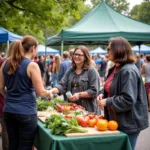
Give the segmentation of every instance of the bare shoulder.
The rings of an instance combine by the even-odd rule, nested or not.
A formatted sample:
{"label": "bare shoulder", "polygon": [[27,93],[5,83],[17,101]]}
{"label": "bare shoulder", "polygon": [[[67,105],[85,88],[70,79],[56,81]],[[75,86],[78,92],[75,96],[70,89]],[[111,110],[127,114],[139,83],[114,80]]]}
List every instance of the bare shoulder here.
{"label": "bare shoulder", "polygon": [[32,68],[30,69],[37,69],[38,68],[38,64],[35,62],[31,62],[28,67],[30,68],[28,69]]}

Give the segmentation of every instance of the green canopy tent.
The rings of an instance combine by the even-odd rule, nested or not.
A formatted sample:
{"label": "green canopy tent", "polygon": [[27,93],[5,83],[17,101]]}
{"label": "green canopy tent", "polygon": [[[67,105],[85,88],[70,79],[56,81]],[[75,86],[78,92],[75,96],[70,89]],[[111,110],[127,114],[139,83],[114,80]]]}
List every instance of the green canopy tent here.
{"label": "green canopy tent", "polygon": [[68,29],[62,29],[62,31],[58,34],[52,37],[47,38],[46,43],[47,46],[52,46],[61,45],[61,53],[63,50],[63,44],[67,45],[84,44],[99,44],[97,45],[103,44],[107,44],[109,38],[116,36],[121,36],[127,39],[128,41],[137,45],[141,45],[143,43],[150,43],[150,25],[137,21],[136,21],[117,12],[103,1],[100,4],[93,9],[83,18],[77,23],[75,25]]}

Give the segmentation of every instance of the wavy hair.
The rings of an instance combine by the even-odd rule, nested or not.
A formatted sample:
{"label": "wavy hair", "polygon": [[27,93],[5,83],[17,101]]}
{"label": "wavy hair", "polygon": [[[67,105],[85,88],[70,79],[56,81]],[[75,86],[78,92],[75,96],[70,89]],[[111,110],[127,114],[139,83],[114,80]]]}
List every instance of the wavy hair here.
{"label": "wavy hair", "polygon": [[[83,52],[85,59],[83,66],[83,68],[88,68],[92,65],[92,61],[90,56],[88,48],[85,46],[81,46],[77,47],[74,51],[73,54],[73,56],[77,49],[78,50],[79,49]],[[73,58],[72,61],[72,65],[75,70],[77,68],[75,63]]]}

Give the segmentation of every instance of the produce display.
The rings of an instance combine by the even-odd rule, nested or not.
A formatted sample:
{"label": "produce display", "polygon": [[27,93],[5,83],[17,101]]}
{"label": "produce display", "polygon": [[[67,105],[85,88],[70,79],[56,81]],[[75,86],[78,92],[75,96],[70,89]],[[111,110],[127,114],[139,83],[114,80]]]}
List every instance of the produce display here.
{"label": "produce display", "polygon": [[60,99],[56,98],[52,99],[54,100],[48,101],[42,100],[38,98],[36,101],[37,103],[37,110],[40,111],[46,110],[49,106],[54,107],[52,108],[56,108],[56,104],[59,103],[64,103],[66,102]]}
{"label": "produce display", "polygon": [[[41,110],[38,113],[39,118],[43,112],[43,114],[45,114],[46,121],[45,119],[46,128],[49,128],[52,134],[61,135],[65,135],[69,133],[85,133],[89,132],[90,128],[93,128],[92,132],[97,130],[97,132],[107,132],[109,135],[109,130],[111,134],[112,133],[117,130],[118,126],[118,124],[117,122],[113,120],[109,121],[105,119],[102,115],[96,115],[95,113],[87,112],[82,106],[72,103],[66,103],[66,102],[59,99],[55,99],[51,101],[47,101],[37,100],[37,106],[38,110]],[[94,133],[97,135],[98,135],[98,133]]]}
{"label": "produce display", "polygon": [[46,127],[50,129],[51,129],[51,133],[53,134],[60,135],[64,135],[68,133],[72,133],[76,132],[83,133],[87,132],[87,130],[78,125],[78,124],[77,120],[73,118],[69,118],[69,119],[64,117],[61,115],[51,115],[51,117],[46,119]]}

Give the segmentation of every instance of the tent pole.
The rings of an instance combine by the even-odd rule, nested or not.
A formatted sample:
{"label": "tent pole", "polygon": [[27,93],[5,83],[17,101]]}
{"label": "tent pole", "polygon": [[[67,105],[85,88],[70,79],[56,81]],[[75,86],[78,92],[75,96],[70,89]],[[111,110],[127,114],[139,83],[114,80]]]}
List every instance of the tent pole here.
{"label": "tent pole", "polygon": [[9,41],[7,41],[7,48],[6,53],[8,53],[9,47]]}
{"label": "tent pole", "polygon": [[141,45],[139,45],[139,55],[140,53],[140,49]]}
{"label": "tent pole", "polygon": [[63,46],[64,42],[62,40],[61,43],[61,58],[63,54]]}

